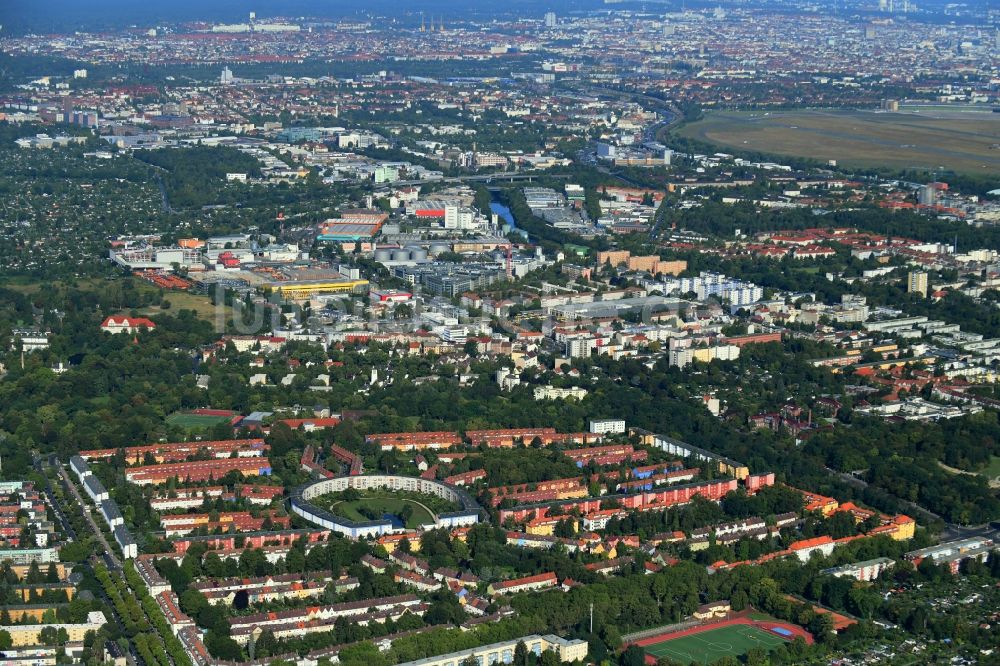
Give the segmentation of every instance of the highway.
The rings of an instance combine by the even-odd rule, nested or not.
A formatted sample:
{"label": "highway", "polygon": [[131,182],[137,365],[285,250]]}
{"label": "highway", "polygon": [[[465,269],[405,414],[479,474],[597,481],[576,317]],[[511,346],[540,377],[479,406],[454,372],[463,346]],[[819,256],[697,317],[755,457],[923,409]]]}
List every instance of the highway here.
{"label": "highway", "polygon": [[155,165],[150,165],[154,170],[154,176],[161,195],[162,201],[161,206],[164,213],[175,214],[179,212],[170,205],[168,195],[161,173],[167,170]]}
{"label": "highway", "polygon": [[544,172],[532,173],[516,172],[518,173],[499,173],[461,176],[430,179],[404,180],[391,182],[394,187],[399,186],[406,186],[436,183],[461,183],[470,182],[474,183],[511,182],[525,181],[530,182],[543,178],[569,179],[569,175],[561,174],[548,174]]}
{"label": "highway", "polygon": [[609,96],[624,100],[629,100],[656,109],[664,119],[644,129],[644,140],[648,141],[655,140],[661,130],[679,125],[683,120],[683,114],[672,102],[653,96],[642,93],[626,91],[608,88],[581,85],[569,89],[596,97]]}
{"label": "highway", "polygon": [[[987,537],[996,540],[1000,535],[1000,530],[989,524],[965,526],[949,522],[943,517],[922,507],[911,501],[892,496],[903,505],[916,519],[924,521],[936,521],[946,525],[937,536],[942,541],[950,541],[960,539],[976,537]],[[836,471],[826,466],[825,471],[848,484],[861,488],[866,488],[869,484],[862,479],[849,473]]]}
{"label": "highway", "polygon": [[[939,515],[921,507],[913,502],[892,496],[898,501],[906,507],[911,513],[916,514],[914,517],[935,521],[947,524],[947,521]],[[866,481],[852,474],[844,472],[839,472],[828,467],[824,467],[825,471],[846,483],[864,489],[869,485]]]}
{"label": "highway", "polygon": [[[574,86],[569,82],[565,82],[566,87],[574,92],[589,95],[595,97],[614,97],[621,100],[642,103],[645,107],[655,109],[661,116],[661,120],[643,129],[643,142],[651,142],[656,141],[661,132],[679,125],[683,120],[683,115],[677,107],[671,102],[647,94],[583,85]],[[602,173],[619,179],[628,183],[633,186],[645,189],[647,185],[639,182],[609,167],[596,158],[588,148],[578,154],[577,161],[591,166]]]}

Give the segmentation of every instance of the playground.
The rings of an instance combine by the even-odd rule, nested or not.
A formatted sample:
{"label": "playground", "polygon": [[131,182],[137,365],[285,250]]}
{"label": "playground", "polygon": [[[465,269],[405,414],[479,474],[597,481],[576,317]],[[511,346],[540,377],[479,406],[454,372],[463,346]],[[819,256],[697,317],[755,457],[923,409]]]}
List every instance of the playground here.
{"label": "playground", "polygon": [[755,648],[769,651],[782,644],[801,636],[808,644],[813,642],[811,635],[799,627],[771,619],[755,619],[749,616],[742,616],[718,622],[704,624],[679,631],[656,635],[634,642],[645,650],[647,664],[654,664],[660,659],[666,657],[681,663],[708,664],[726,655],[738,657]]}

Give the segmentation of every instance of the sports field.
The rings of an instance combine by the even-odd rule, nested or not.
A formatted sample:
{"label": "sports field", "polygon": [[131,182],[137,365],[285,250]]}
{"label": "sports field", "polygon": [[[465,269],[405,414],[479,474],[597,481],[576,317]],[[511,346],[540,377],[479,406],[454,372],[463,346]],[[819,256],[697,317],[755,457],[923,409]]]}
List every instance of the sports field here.
{"label": "sports field", "polygon": [[811,642],[811,637],[800,628],[775,621],[755,621],[748,618],[738,618],[722,623],[697,627],[685,631],[648,638],[636,643],[644,649],[648,661],[653,661],[666,657],[681,663],[709,664],[727,655],[738,657],[755,648],[769,651],[799,635]]}
{"label": "sports field", "polygon": [[195,414],[187,412],[178,412],[170,415],[166,419],[166,424],[176,426],[182,428],[187,431],[192,431],[208,429],[220,423],[224,423],[229,421],[231,417],[225,416]]}
{"label": "sports field", "polygon": [[717,111],[708,113],[704,119],[687,125],[680,130],[681,135],[717,144],[721,150],[732,149],[811,158],[824,161],[837,160],[839,164],[848,166],[927,170],[944,169],[973,174],[1000,174],[1000,113],[992,113],[989,107],[928,106],[905,106],[895,113],[860,110],[821,110],[811,109],[765,112]]}

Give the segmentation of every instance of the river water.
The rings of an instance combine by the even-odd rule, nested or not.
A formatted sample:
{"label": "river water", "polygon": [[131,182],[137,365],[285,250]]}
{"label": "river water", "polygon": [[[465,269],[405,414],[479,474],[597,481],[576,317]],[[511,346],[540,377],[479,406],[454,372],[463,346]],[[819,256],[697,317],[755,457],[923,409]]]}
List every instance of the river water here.
{"label": "river water", "polygon": [[505,221],[512,229],[516,229],[516,224],[512,215],[508,207],[497,201],[491,201],[490,206],[492,212],[498,215],[505,220]]}

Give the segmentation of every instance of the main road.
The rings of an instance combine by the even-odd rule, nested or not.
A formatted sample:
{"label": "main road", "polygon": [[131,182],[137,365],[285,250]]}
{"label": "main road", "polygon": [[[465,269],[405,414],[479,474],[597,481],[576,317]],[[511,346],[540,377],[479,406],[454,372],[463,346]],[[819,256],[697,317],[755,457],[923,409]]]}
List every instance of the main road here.
{"label": "main road", "polygon": [[74,496],[74,497],[79,504],[84,518],[104,549],[103,557],[109,568],[116,571],[123,569],[121,564],[99,526],[94,520],[89,509],[89,505],[80,493],[63,466],[59,464],[58,469],[64,484]]}
{"label": "main road", "polygon": [[[41,457],[33,454],[33,465],[36,471],[41,475],[45,482],[44,491],[48,504],[52,509],[64,533],[73,541],[77,540],[77,534],[67,518],[52,489],[49,476],[46,472]],[[56,460],[54,467],[61,468]]]}
{"label": "main road", "polygon": [[[52,466],[57,470],[63,485],[73,496],[77,503],[85,520],[103,547],[104,552],[100,554],[100,558],[110,571],[114,571],[118,575],[122,568],[110,545],[104,536],[100,528],[92,518],[88,504],[79,492],[64,467],[56,460]],[[45,475],[46,483],[46,491],[54,511],[67,532],[75,539],[77,534],[66,518],[64,510],[52,491],[49,482],[48,475]],[[119,617],[117,609],[101,587],[100,594],[106,605],[111,611],[113,620],[123,635],[125,630],[123,620]],[[113,656],[124,656],[128,666],[139,666],[143,663],[137,652],[133,643],[128,641],[128,650],[123,653]],[[99,560],[98,554],[92,554],[90,558],[91,567],[95,567]],[[117,644],[111,643],[116,651],[120,651]]]}

